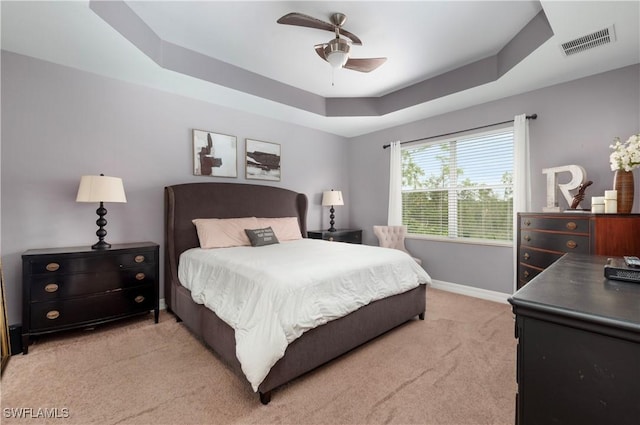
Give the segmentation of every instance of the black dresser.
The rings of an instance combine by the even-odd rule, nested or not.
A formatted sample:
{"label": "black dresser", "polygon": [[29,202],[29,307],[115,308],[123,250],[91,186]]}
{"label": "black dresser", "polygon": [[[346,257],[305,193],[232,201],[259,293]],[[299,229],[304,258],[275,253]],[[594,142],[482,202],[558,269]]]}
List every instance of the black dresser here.
{"label": "black dresser", "polygon": [[331,241],[343,242],[361,244],[362,242],[362,230],[358,229],[339,229],[331,232],[327,230],[313,230],[307,232],[308,238],[315,239],[321,239]]}
{"label": "black dresser", "polygon": [[603,268],[608,257],[579,254],[566,254],[508,299],[516,316],[517,366],[516,425],[540,424],[591,425],[615,424],[620,425],[637,425],[640,421],[640,284],[605,279]]}
{"label": "black dresser", "polygon": [[154,310],[156,324],[159,316],[159,245],[149,242],[113,245],[110,249],[97,250],[86,247],[58,248],[29,250],[22,254],[23,272],[23,353],[27,354],[31,336],[77,328],[86,327]]}

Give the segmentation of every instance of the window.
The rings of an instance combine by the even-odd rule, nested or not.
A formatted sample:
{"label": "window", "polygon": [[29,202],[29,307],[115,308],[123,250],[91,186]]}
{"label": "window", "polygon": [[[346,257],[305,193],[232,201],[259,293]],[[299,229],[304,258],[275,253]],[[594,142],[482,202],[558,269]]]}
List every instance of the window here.
{"label": "window", "polygon": [[403,223],[411,234],[426,235],[465,240],[513,241],[513,160],[514,152],[513,129],[503,130],[411,146],[402,148],[402,205]]}

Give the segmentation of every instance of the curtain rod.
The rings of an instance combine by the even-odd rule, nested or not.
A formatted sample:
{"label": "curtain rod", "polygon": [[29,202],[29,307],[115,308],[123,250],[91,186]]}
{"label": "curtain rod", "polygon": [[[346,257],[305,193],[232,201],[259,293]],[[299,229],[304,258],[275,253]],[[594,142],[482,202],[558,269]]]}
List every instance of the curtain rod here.
{"label": "curtain rod", "polygon": [[[447,136],[464,132],[475,130],[513,122],[513,120],[510,120],[481,126],[442,134],[434,136],[431,136],[423,138],[401,142],[400,144],[411,143],[440,137]],[[534,114],[526,116],[526,119],[537,119],[537,115],[535,112]],[[382,146],[384,150],[390,147],[390,143]]]}

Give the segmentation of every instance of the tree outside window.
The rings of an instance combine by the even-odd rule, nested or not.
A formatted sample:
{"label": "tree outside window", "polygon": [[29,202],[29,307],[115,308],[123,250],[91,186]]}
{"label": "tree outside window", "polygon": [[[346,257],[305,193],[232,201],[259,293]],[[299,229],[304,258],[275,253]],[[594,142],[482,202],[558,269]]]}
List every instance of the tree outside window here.
{"label": "tree outside window", "polygon": [[512,214],[513,210],[513,129],[494,132],[402,148],[402,180],[403,223],[411,234],[441,237],[502,241],[511,241],[513,234]]}

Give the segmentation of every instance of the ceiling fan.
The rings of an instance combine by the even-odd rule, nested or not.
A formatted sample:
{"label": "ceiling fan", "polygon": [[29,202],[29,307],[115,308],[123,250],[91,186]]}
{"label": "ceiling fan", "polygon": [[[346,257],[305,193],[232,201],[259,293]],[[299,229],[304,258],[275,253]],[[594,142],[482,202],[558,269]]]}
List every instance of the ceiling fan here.
{"label": "ceiling fan", "polygon": [[350,58],[349,55],[351,45],[362,45],[361,41],[358,37],[342,28],[346,20],[346,15],[339,13],[335,13],[331,15],[331,23],[300,13],[292,12],[278,19],[276,23],[319,29],[329,31],[335,33],[335,37],[326,43],[318,44],[314,46],[315,50],[319,56],[330,64],[334,68],[343,68],[363,72],[371,72],[383,64],[387,59],[386,57],[376,58]]}

